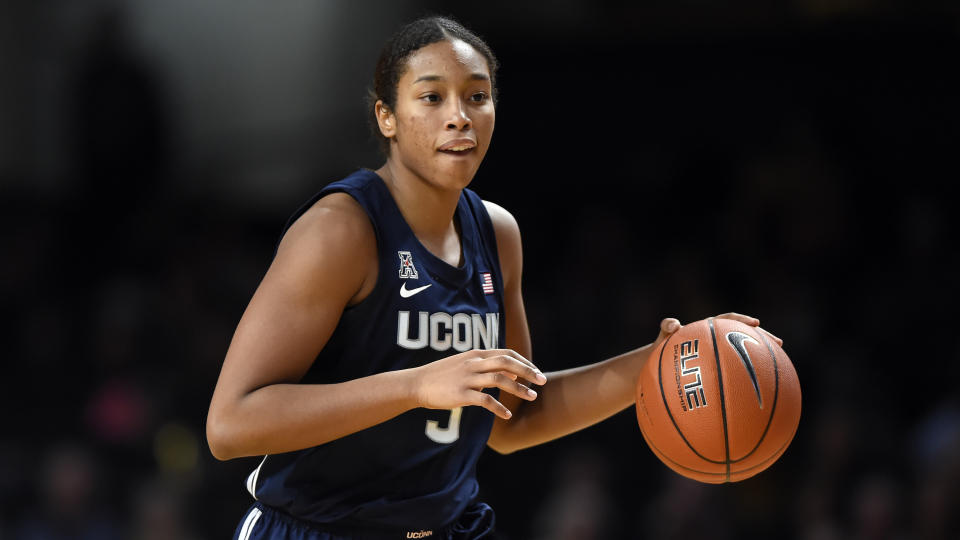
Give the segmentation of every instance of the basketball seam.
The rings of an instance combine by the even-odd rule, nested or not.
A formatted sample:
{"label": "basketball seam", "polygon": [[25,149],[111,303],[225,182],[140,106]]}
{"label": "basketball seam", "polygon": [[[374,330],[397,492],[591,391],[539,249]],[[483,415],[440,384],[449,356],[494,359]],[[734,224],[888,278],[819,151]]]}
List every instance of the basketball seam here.
{"label": "basketball seam", "polygon": [[[725,476],[728,483],[729,481],[730,472],[714,472],[702,471],[688,467],[677,462],[669,457],[651,442],[649,438],[641,431],[644,438],[652,450],[664,460],[668,461],[677,467],[694,473],[712,476]],[[757,464],[740,470],[733,471],[734,474],[739,474],[761,467],[767,466],[772,461],[776,461],[783,454],[794,438],[798,429],[796,427],[793,433],[780,448],[769,457]]]}
{"label": "basketball seam", "polygon": [[751,456],[759,447],[762,443],[772,424],[778,402],[779,384],[779,374],[777,357],[775,352],[761,333],[756,332],[768,350],[773,361],[775,377],[775,393],[768,421],[763,433],[753,449],[742,457],[735,460],[730,460],[734,463],[744,460]]}
{"label": "basketball seam", "polygon": [[729,483],[730,471],[730,459],[729,438],[725,405],[725,397],[722,379],[722,371],[713,318],[708,318],[708,323],[711,334],[717,368],[717,375],[721,409],[723,432],[725,449],[726,479]]}

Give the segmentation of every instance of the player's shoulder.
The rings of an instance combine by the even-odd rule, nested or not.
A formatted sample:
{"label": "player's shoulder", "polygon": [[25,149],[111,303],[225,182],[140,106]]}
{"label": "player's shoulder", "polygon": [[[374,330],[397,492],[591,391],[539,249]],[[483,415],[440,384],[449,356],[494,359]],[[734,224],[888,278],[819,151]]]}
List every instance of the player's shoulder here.
{"label": "player's shoulder", "polygon": [[522,244],[519,226],[513,215],[507,210],[498,204],[484,200],[484,205],[493,225],[501,268],[505,284],[509,288],[512,283],[518,282],[517,278],[522,273]]}
{"label": "player's shoulder", "polygon": [[499,237],[503,235],[519,236],[520,233],[517,221],[513,214],[499,204],[487,200],[483,200],[484,206],[492,222],[495,232]]}
{"label": "player's shoulder", "polygon": [[373,252],[376,244],[376,235],[370,220],[362,206],[351,196],[343,192],[334,192],[324,196],[317,201],[291,224],[281,240],[278,253],[290,247],[307,250],[325,256],[341,254],[355,256]]}
{"label": "player's shoulder", "polygon": [[374,232],[370,220],[362,206],[349,194],[342,192],[334,192],[324,196],[317,201],[292,223],[285,236],[316,238],[330,237],[345,238],[352,240],[358,240],[366,238],[374,238]]}
{"label": "player's shoulder", "polygon": [[271,268],[273,274],[294,284],[304,297],[314,297],[319,301],[338,300],[346,304],[357,301],[358,295],[369,291],[375,281],[377,256],[376,249],[376,235],[369,219],[360,204],[349,195],[338,191],[324,196],[314,203],[290,225],[280,242]]}

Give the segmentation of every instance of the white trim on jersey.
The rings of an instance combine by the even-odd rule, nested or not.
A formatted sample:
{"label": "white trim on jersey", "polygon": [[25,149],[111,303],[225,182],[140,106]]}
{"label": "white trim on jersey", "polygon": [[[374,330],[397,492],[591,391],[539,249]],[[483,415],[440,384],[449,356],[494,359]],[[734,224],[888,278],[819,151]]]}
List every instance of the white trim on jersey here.
{"label": "white trim on jersey", "polygon": [[238,538],[238,540],[249,540],[256,523],[262,515],[262,511],[258,508],[252,508],[245,521],[240,531]]}
{"label": "white trim on jersey", "polygon": [[265,455],[259,466],[255,470],[251,472],[246,481],[246,486],[248,491],[255,500],[258,500],[255,491],[260,471],[268,456],[269,455]]}

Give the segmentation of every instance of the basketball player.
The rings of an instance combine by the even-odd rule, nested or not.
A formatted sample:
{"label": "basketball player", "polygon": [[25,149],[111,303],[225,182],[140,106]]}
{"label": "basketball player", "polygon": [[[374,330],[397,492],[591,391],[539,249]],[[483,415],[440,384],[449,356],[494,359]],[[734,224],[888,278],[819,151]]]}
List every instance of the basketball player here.
{"label": "basketball player", "polygon": [[[633,404],[635,382],[653,344],[591,366],[545,375],[530,361],[531,347],[521,294],[521,236],[512,214],[467,189],[489,146],[494,126],[497,61],[486,43],[448,18],[425,18],[406,25],[386,44],[377,66],[372,111],[387,159],[378,170],[360,170],[324,188],[290,218],[271,265],[237,326],[212,398],[207,423],[208,444],[217,459],[265,455],[245,483],[255,502],[238,524],[237,539],[480,538],[492,535],[495,517],[490,507],[477,500],[476,461],[486,445],[505,454],[549,441],[591,425]],[[677,319],[663,319],[656,343],[681,327]],[[727,313],[727,317],[757,326],[752,317]]]}

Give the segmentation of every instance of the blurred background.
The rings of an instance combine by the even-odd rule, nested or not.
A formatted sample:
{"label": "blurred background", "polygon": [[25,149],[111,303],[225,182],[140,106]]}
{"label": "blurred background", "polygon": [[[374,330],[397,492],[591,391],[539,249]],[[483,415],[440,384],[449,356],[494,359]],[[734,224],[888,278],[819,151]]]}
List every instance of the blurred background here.
{"label": "blurred background", "polygon": [[776,464],[755,478],[723,487],[697,484],[668,471],[644,444],[632,409],[573,436],[505,457],[488,450],[478,467],[481,487],[505,538],[632,538],[943,539],[960,537],[960,398],[958,387],[956,204],[946,191],[958,178],[960,8],[953,2],[850,0],[617,2],[580,0],[528,3],[497,0],[466,6],[433,1],[283,2],[105,0],[0,3],[0,323],[4,416],[0,447],[0,539],[209,539],[229,537],[250,502],[242,482],[258,458],[216,462],[203,438],[207,407],[231,334],[269,261],[286,217],[322,186],[357,169],[383,163],[367,127],[364,101],[380,46],[399,25],[426,12],[453,15],[487,39],[502,62],[496,134],[472,189],[513,211],[524,233],[526,302],[537,364],[548,371],[596,361],[652,341],[661,318],[672,315],[688,322],[731,310],[751,314],[784,340],[804,390],[803,416],[793,444]]}

